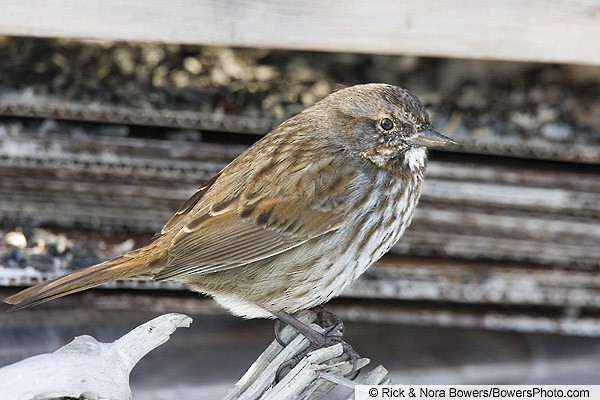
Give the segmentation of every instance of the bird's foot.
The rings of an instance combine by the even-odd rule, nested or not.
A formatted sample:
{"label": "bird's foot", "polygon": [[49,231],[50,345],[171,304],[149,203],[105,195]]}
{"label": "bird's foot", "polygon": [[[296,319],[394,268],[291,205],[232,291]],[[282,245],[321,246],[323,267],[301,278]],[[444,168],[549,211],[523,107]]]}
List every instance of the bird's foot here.
{"label": "bird's foot", "polygon": [[360,372],[357,362],[361,359],[360,355],[346,342],[342,338],[344,327],[343,323],[339,317],[320,306],[313,310],[317,315],[319,325],[323,327],[324,331],[319,332],[300,321],[293,316],[284,312],[276,313],[277,321],[275,327],[275,336],[277,341],[283,346],[288,345],[282,339],[280,334],[284,324],[290,326],[308,339],[310,343],[308,347],[293,357],[282,364],[279,368],[276,375],[277,383],[309,353],[317,349],[329,347],[337,344],[341,344],[344,352],[348,357],[348,361],[352,364],[353,370],[344,377],[352,380],[356,378]]}
{"label": "bird's foot", "polygon": [[323,306],[318,306],[311,309],[316,313],[318,320],[318,324],[323,328],[326,335],[331,333],[332,334],[339,332],[339,337],[343,336],[345,327],[343,322],[341,318],[325,309]]}

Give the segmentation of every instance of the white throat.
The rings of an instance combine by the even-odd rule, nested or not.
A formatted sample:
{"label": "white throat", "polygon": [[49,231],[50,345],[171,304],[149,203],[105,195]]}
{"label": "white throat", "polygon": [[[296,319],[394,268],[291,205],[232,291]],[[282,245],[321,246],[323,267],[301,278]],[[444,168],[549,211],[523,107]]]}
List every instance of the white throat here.
{"label": "white throat", "polygon": [[406,152],[404,158],[404,165],[408,166],[413,172],[417,172],[421,170],[425,167],[426,161],[426,149],[422,147],[410,147]]}

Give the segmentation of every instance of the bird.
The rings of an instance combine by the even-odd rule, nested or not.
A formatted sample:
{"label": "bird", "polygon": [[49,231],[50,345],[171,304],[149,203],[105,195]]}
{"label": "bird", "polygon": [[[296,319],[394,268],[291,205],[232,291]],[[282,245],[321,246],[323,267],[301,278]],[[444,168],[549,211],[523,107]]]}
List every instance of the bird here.
{"label": "bird", "polygon": [[434,130],[428,113],[417,97],[403,88],[383,83],[371,83],[347,87],[334,92],[312,106],[282,123],[237,157],[189,198],[147,245],[110,260],[43,282],[4,299],[15,311],[116,280],[134,278],[178,281],[194,291],[210,296],[233,315],[245,318],[275,318],[298,327],[293,315],[300,311],[320,306],[343,291],[398,241],[410,223],[421,193],[426,169],[427,149],[455,144],[453,140]]}

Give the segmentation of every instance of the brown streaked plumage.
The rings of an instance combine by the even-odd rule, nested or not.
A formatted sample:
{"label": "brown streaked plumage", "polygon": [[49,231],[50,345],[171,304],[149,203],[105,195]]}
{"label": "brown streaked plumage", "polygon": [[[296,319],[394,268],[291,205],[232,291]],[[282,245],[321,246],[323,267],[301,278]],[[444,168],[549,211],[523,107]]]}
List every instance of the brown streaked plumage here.
{"label": "brown streaked plumage", "polygon": [[447,144],[453,141],[432,130],[428,115],[418,99],[405,90],[386,84],[368,84],[342,89],[283,123],[238,157],[188,200],[148,245],[113,260],[42,283],[5,299],[17,309],[30,306],[117,279],[143,277],[158,280],[170,279],[185,283],[193,290],[210,295],[234,314],[246,317],[273,317],[273,313],[292,313],[324,303],[341,292],[397,241],[409,224],[420,194],[425,169],[426,147]]}

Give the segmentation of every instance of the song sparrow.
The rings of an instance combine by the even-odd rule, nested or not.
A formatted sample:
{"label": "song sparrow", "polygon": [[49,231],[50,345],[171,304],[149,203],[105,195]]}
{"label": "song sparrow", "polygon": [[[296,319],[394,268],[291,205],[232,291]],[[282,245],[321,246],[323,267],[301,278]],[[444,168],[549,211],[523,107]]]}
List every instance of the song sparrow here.
{"label": "song sparrow", "polygon": [[238,157],[191,197],[157,234],[150,244],[112,260],[31,287],[3,300],[20,309],[117,279],[137,277],[184,282],[191,290],[208,294],[233,314],[249,318],[283,316],[319,305],[337,295],[394,245],[409,224],[421,192],[426,162],[426,147],[445,145],[454,142],[433,130],[427,113],[418,99],[403,88],[383,84],[365,84],[342,89],[283,123]]}

